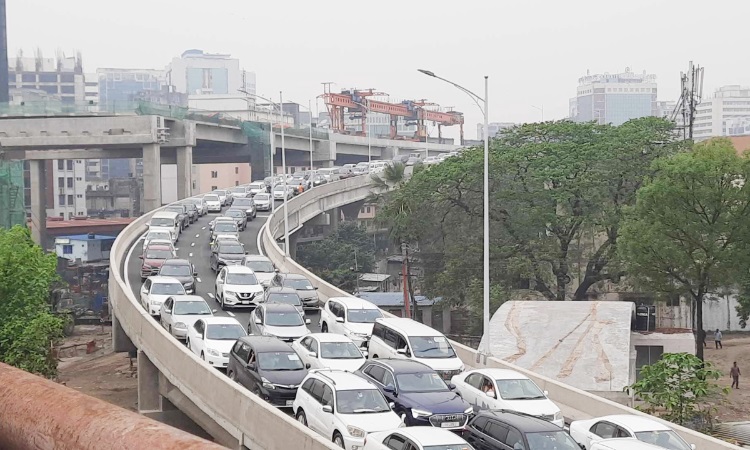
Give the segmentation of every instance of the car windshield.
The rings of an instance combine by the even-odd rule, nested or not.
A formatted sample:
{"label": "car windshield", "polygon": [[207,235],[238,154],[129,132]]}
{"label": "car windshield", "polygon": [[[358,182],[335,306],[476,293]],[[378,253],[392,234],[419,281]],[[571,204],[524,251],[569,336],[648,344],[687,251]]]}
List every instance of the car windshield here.
{"label": "car windshield", "polygon": [[151,232],[147,235],[146,240],[155,240],[159,239],[164,240],[171,240],[171,233],[164,231],[162,232]]}
{"label": "car windshield", "polygon": [[420,358],[448,358],[455,357],[455,353],[447,339],[443,336],[428,336],[424,337],[413,337],[409,338],[414,356]]}
{"label": "car windshield", "polygon": [[249,185],[250,189],[256,190],[259,189],[264,189],[265,187],[266,186],[262,183],[254,183]]}
{"label": "car windshield", "polygon": [[377,318],[383,317],[381,311],[373,308],[374,309],[349,309],[347,313],[347,318],[349,322],[354,323],[374,323]]}
{"label": "car windshield", "polygon": [[290,371],[303,370],[304,367],[298,355],[293,352],[262,352],[257,354],[258,364],[259,369],[267,371]]}
{"label": "car windshield", "polygon": [[240,245],[232,244],[228,244],[230,245],[221,245],[219,249],[219,253],[224,254],[244,254],[244,248]]}
{"label": "car windshield", "polygon": [[269,199],[269,195],[267,194],[256,194],[256,196],[254,197],[256,201],[259,200],[264,201]]}
{"label": "car windshield", "polygon": [[304,323],[299,313],[295,310],[294,312],[266,312],[265,320],[265,324],[270,326],[287,327],[291,327],[302,326]]}
{"label": "car windshield", "polygon": [[172,227],[174,226],[174,222],[172,219],[164,218],[152,218],[150,224],[150,226],[155,227]]}
{"label": "car windshield", "polygon": [[216,190],[212,192],[219,196],[226,196],[227,192],[226,190]]}
{"label": "car windshield", "polygon": [[526,433],[529,446],[529,450],[580,450],[580,447],[565,431],[562,430],[558,431],[534,432]]}
{"label": "car windshield", "polygon": [[284,191],[284,187],[283,185],[279,185],[274,188],[274,191],[282,192]]}
{"label": "car windshield", "polygon": [[293,288],[297,290],[313,290],[314,288],[308,280],[304,279],[286,279],[283,284],[285,287],[289,287]]}
{"label": "car windshield", "polygon": [[235,232],[237,231],[237,227],[235,223],[231,222],[220,222],[215,225],[215,231],[220,232]]}
{"label": "car windshield", "polygon": [[296,293],[270,293],[267,302],[272,303],[289,304],[295,306],[301,306],[302,304],[299,297]]}
{"label": "car windshield", "polygon": [[205,301],[195,300],[196,301],[191,300],[189,301],[179,301],[174,303],[173,313],[176,315],[211,315],[212,311],[206,303]]}
{"label": "car windshield", "polygon": [[226,283],[232,285],[255,285],[259,283],[255,275],[251,273],[228,273],[227,276]]}
{"label": "car windshield", "polygon": [[691,448],[687,443],[672,430],[653,430],[655,431],[636,432],[635,435],[638,440],[658,446],[666,449],[675,450],[690,450]]}
{"label": "car windshield", "polygon": [[501,380],[496,380],[500,397],[506,400],[519,400],[542,399],[546,398],[543,392],[539,389],[537,385],[530,380],[526,379],[499,379]]}
{"label": "car windshield", "polygon": [[255,272],[265,273],[269,273],[274,272],[274,268],[272,263],[265,261],[255,261],[249,260],[251,261],[245,261],[245,266],[252,269]]}
{"label": "car windshield", "polygon": [[147,250],[146,255],[146,259],[167,259],[173,257],[172,253],[168,250]]}
{"label": "car windshield", "polygon": [[178,283],[153,283],[151,289],[151,294],[160,295],[185,295],[186,293],[184,288],[182,284]]}
{"label": "car windshield", "polygon": [[241,337],[246,336],[246,332],[242,326],[238,324],[209,324],[206,330],[206,339],[217,340],[236,340]]}
{"label": "car windshield", "polygon": [[248,198],[237,198],[233,203],[233,207],[251,206],[253,202],[253,200]]}
{"label": "car windshield", "polygon": [[186,265],[172,265],[168,264],[163,266],[160,270],[160,274],[166,276],[192,276],[192,271],[190,266]]}
{"label": "car windshield", "polygon": [[396,380],[399,390],[405,392],[430,392],[449,391],[448,387],[438,374],[434,372],[424,372],[422,373],[413,373],[396,375]]}
{"label": "car windshield", "polygon": [[205,201],[213,201],[215,202],[220,200],[218,196],[219,195],[212,194],[210,195],[206,195],[203,197]]}
{"label": "car windshield", "polygon": [[232,217],[237,218],[241,218],[245,217],[245,213],[244,211],[234,210],[230,210],[226,212],[226,215]]}
{"label": "car windshield", "polygon": [[241,187],[235,187],[230,190],[230,192],[235,193],[246,193],[246,192],[245,188]]}
{"label": "car windshield", "polygon": [[379,413],[390,411],[390,408],[383,394],[377,389],[365,389],[361,390],[347,390],[337,391],[336,396],[336,407],[339,414],[356,414]]}
{"label": "car windshield", "polygon": [[323,342],[321,345],[321,357],[325,359],[362,359],[363,356],[357,346],[351,342]]}
{"label": "car windshield", "polygon": [[185,211],[183,207],[179,206],[181,207],[169,207],[165,208],[165,211],[175,212],[179,214],[184,214]]}

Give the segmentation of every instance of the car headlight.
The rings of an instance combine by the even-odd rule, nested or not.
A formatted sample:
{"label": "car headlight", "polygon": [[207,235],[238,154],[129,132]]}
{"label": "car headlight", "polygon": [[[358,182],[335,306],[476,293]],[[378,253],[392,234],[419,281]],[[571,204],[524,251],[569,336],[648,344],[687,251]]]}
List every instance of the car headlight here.
{"label": "car headlight", "polygon": [[465,366],[462,364],[459,369],[460,372],[464,372],[465,370]]}
{"label": "car headlight", "polygon": [[561,411],[557,411],[554,415],[554,419],[552,419],[556,421],[560,420],[563,420],[563,415]]}
{"label": "car headlight", "polygon": [[151,305],[156,306],[160,306],[163,302],[158,300],[151,299],[150,302]]}
{"label": "car headlight", "polygon": [[431,416],[432,414],[431,412],[417,409],[411,409],[412,415],[415,419],[420,418],[425,418]]}
{"label": "car headlight", "polygon": [[224,294],[227,295],[234,297],[237,295],[234,291],[225,291]]}
{"label": "car headlight", "polygon": [[222,354],[218,351],[214,349],[209,348],[205,351],[210,355],[216,357],[220,357],[221,355]]}
{"label": "car headlight", "polygon": [[143,264],[142,268],[145,269],[152,269],[152,266],[151,266],[147,264]]}
{"label": "car headlight", "polygon": [[470,414],[474,412],[473,407],[471,407],[467,408],[464,412],[464,414]]}
{"label": "car headlight", "polygon": [[365,431],[357,427],[351,426],[347,426],[347,430],[349,434],[353,437],[358,438],[363,438],[365,435]]}
{"label": "car headlight", "polygon": [[275,389],[275,386],[268,380],[264,377],[261,377],[262,385],[264,388],[269,389]]}
{"label": "car headlight", "polygon": [[181,322],[178,322],[174,324],[174,328],[181,329],[187,329],[187,327],[185,323]]}

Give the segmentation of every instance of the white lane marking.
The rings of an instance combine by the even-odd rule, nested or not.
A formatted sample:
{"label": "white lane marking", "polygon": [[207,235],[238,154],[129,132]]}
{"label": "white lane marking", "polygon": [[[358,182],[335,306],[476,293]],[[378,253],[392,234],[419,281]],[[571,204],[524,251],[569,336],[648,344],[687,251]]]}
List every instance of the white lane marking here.
{"label": "white lane marking", "polygon": [[211,298],[214,299],[214,295],[210,293],[206,294]]}
{"label": "white lane marking", "polygon": [[235,317],[235,314],[233,312],[229,311],[227,311],[227,314],[231,316],[231,317]]}
{"label": "white lane marking", "polygon": [[196,236],[194,237],[199,238],[200,236],[200,234],[196,234]]}
{"label": "white lane marking", "polygon": [[198,277],[196,277],[197,282],[200,283],[203,281]]}
{"label": "white lane marking", "polygon": [[136,242],[131,248],[128,253],[126,257],[125,264],[126,271],[125,276],[125,281],[128,288],[135,296],[135,293],[132,288],[128,271],[131,257],[135,249],[138,245],[145,237],[140,237]]}
{"label": "white lane marking", "polygon": [[191,247],[194,247],[195,245],[195,244],[193,241],[191,244]]}
{"label": "white lane marking", "polygon": [[206,229],[206,228],[205,226],[200,229],[204,230]]}
{"label": "white lane marking", "polygon": [[193,257],[193,253],[191,253],[193,252],[189,253],[189,257]]}

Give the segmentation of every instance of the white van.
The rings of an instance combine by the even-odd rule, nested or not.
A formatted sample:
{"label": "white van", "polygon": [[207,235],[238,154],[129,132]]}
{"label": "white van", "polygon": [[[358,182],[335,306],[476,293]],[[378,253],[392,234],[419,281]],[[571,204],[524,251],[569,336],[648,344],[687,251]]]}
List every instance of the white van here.
{"label": "white van", "polygon": [[317,174],[324,176],[328,182],[339,181],[339,172],[340,172],[338,167],[333,167],[331,168],[322,168],[317,170]]}
{"label": "white van", "polygon": [[153,215],[149,223],[149,231],[158,230],[168,230],[172,235],[172,240],[175,244],[177,242],[181,231],[181,226],[178,213],[174,212],[165,211],[163,212],[158,212]]}
{"label": "white van", "polygon": [[371,339],[368,348],[368,357],[372,359],[383,358],[398,358],[415,360],[427,365],[436,371],[446,382],[466,369],[463,362],[459,359],[447,338],[441,333],[428,326],[407,318],[380,318],[375,320]]}
{"label": "white van", "polygon": [[390,164],[386,161],[372,161],[369,166],[369,173],[374,174],[380,173],[381,172],[385,170],[385,168]]}

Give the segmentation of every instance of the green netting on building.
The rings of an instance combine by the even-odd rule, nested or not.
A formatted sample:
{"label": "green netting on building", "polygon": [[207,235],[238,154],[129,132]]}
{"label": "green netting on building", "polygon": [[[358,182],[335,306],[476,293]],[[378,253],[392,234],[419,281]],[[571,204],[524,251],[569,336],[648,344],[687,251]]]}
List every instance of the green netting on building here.
{"label": "green netting on building", "polygon": [[24,202],[24,178],[23,174],[24,170],[22,161],[6,161],[0,160],[0,227],[5,228],[10,228],[15,225],[24,225],[26,221],[25,207]]}

